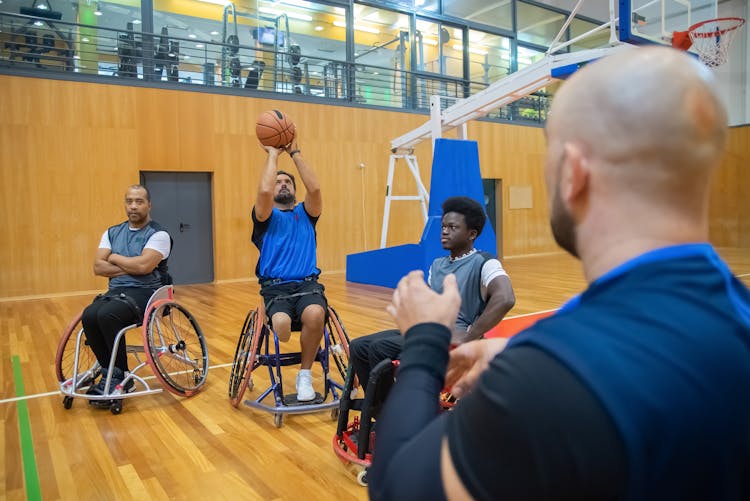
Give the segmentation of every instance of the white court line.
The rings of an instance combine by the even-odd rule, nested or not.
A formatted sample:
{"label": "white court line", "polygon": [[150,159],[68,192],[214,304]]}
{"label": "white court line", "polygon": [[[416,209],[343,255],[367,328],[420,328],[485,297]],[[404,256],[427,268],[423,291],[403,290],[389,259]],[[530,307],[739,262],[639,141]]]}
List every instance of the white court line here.
{"label": "white court line", "polygon": [[744,274],[736,275],[737,278],[741,278],[743,277],[750,276],[750,273],[746,273]]}
{"label": "white court line", "polygon": [[[63,394],[59,391],[52,391],[48,392],[28,395],[23,396],[4,399],[0,399],[0,404],[10,403],[18,401],[44,397],[51,396],[60,396]],[[231,362],[229,363],[214,365],[209,366],[208,370],[216,369],[230,366],[234,363]],[[153,379],[156,377],[152,375],[142,378],[145,380],[149,379]]]}

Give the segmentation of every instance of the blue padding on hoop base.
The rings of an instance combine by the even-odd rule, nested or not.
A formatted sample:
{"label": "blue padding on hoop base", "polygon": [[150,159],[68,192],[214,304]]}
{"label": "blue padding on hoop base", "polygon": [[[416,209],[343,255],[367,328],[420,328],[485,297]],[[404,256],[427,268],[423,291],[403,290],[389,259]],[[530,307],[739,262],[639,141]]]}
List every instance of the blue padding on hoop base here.
{"label": "blue padding on hoop base", "polygon": [[[347,281],[394,288],[400,279],[411,270],[423,269],[426,277],[430,265],[434,259],[447,253],[441,246],[440,239],[442,212],[442,204],[448,198],[454,196],[467,196],[479,202],[484,206],[484,195],[479,164],[477,141],[446,139],[439,139],[435,142],[430,189],[430,200],[428,210],[428,219],[418,244],[410,244],[347,255],[346,276]],[[488,222],[475,244],[476,249],[496,254],[496,237],[492,227]]]}
{"label": "blue padding on hoop base", "polygon": [[571,75],[578,70],[582,65],[578,63],[557,67],[551,69],[551,77],[557,79],[565,79]]}

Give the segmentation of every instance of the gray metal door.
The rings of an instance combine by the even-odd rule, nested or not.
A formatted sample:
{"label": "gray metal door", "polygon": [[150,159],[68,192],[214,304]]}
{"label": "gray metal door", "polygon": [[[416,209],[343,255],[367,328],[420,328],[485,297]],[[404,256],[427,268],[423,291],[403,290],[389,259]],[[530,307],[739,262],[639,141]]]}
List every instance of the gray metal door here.
{"label": "gray metal door", "polygon": [[152,208],[151,213],[152,219],[164,226],[173,238],[174,243],[169,260],[169,271],[176,284],[188,284],[212,282],[214,278],[213,253],[211,172],[141,172],[141,182],[151,193]]}
{"label": "gray metal door", "polygon": [[502,234],[503,230],[502,226],[502,209],[503,205],[502,200],[502,179],[482,179],[485,198],[485,206],[489,221],[495,231],[497,246],[497,253],[499,258],[503,258],[503,241]]}

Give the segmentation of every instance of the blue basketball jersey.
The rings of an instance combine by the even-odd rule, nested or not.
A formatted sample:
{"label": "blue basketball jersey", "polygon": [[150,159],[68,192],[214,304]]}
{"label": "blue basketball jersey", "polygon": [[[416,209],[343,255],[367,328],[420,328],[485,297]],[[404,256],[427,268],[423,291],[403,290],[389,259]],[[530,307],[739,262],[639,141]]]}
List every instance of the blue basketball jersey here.
{"label": "blue basketball jersey", "polygon": [[261,253],[256,268],[256,274],[261,281],[271,279],[279,279],[283,282],[299,281],[320,273],[316,263],[316,232],[315,228],[318,218],[309,216],[304,208],[304,203],[299,203],[291,210],[280,210],[274,207],[268,219],[262,222],[257,221],[254,210],[252,216],[254,225],[253,229],[252,240]]}

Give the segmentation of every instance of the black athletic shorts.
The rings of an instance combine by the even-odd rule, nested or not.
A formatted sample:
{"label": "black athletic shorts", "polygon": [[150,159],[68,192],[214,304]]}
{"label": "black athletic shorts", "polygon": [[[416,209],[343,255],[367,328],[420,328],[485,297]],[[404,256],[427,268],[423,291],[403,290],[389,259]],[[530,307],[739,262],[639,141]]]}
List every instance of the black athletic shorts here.
{"label": "black athletic shorts", "polygon": [[275,313],[283,312],[290,316],[292,322],[293,330],[300,330],[294,326],[299,326],[302,313],[306,307],[312,304],[320,305],[327,312],[327,301],[324,294],[324,286],[315,280],[279,284],[262,287],[260,292],[264,299],[266,309],[267,317],[272,318]]}

